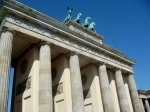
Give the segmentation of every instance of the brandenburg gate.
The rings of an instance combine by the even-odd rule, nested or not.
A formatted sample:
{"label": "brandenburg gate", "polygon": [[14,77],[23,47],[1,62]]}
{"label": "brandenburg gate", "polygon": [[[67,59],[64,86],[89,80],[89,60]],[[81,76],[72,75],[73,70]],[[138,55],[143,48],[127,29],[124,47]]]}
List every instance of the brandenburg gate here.
{"label": "brandenburg gate", "polygon": [[7,112],[8,108],[8,100],[9,84],[10,70],[11,66],[15,69],[14,84],[12,94],[12,108],[11,112],[142,112],[141,104],[138,95],[134,77],[134,73],[132,67],[135,63],[135,61],[129,58],[122,52],[102,42],[103,37],[95,32],[72,20],[68,20],[65,24],[56,20],[25,5],[14,0],[3,0],[0,5],[0,19],[1,23],[0,30],[1,28],[0,37],[0,112]]}

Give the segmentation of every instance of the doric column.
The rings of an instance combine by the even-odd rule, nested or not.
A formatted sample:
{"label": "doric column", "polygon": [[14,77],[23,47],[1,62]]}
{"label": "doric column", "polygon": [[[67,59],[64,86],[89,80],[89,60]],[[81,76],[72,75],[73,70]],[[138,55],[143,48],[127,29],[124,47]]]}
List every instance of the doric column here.
{"label": "doric column", "polygon": [[71,83],[72,99],[72,104],[73,112],[83,112],[85,111],[84,106],[83,90],[82,86],[81,77],[80,68],[78,55],[77,53],[72,51],[72,52],[69,53],[70,57],[70,69],[71,79]]}
{"label": "doric column", "polygon": [[99,67],[99,72],[100,82],[102,98],[104,110],[106,112],[116,112],[114,110],[112,96],[111,91],[109,85],[109,81],[107,72],[106,67],[107,66],[103,63],[101,63]]}
{"label": "doric column", "polygon": [[147,112],[150,112],[150,108],[149,103],[147,99],[145,99],[145,104]]}
{"label": "doric column", "polygon": [[120,69],[116,69],[115,77],[116,81],[116,85],[118,96],[118,98],[120,106],[121,112],[130,112],[129,104],[128,101],[125,88],[123,80],[122,74]]}
{"label": "doric column", "polygon": [[39,76],[39,112],[53,112],[53,106],[52,91],[52,83],[51,68],[51,53],[50,44],[47,42],[43,42],[41,43],[40,52],[40,61]]}
{"label": "doric column", "polygon": [[137,90],[134,78],[133,74],[131,74],[128,76],[128,80],[130,91],[131,96],[133,107],[135,112],[142,112],[142,106],[140,102],[140,101]]}
{"label": "doric column", "polygon": [[0,46],[0,112],[7,112],[8,95],[9,85],[9,78],[11,65],[11,61],[12,45],[13,39],[15,32],[13,30],[7,29],[5,29],[1,31]]}
{"label": "doric column", "polygon": [[143,103],[142,98],[140,98],[140,102],[142,107],[142,111],[140,112],[145,112],[144,106]]}

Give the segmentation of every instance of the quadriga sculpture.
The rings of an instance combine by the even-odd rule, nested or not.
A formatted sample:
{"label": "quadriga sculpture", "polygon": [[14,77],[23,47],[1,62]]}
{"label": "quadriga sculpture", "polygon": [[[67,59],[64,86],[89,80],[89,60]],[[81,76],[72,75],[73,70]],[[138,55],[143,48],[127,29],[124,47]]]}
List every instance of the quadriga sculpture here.
{"label": "quadriga sculpture", "polygon": [[90,25],[88,26],[88,30],[89,29],[93,31],[96,32],[94,29],[95,24],[96,26],[95,22],[94,22],[90,23]]}
{"label": "quadriga sculpture", "polygon": [[70,20],[72,20],[72,10],[74,9],[67,7],[68,11],[68,15],[63,22],[64,23],[65,23]]}
{"label": "quadriga sculpture", "polygon": [[88,27],[89,25],[89,20],[92,18],[88,17],[87,17],[84,22],[83,25],[84,27]]}
{"label": "quadriga sculpture", "polygon": [[80,21],[82,14],[83,13],[79,13],[77,17],[77,18],[73,21],[79,23],[80,25],[81,21],[81,19]]}

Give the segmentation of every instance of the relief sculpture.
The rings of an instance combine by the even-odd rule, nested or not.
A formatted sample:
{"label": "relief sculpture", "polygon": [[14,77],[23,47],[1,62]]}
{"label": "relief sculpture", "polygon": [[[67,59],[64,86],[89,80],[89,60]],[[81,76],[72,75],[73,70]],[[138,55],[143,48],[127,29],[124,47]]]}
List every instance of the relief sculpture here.
{"label": "relief sculpture", "polygon": [[58,95],[63,93],[63,83],[59,83],[61,84],[58,84],[52,87],[53,95],[54,96]]}
{"label": "relief sculpture", "polygon": [[84,99],[89,98],[91,98],[91,93],[89,88],[87,91],[86,89],[83,93],[84,97]]}
{"label": "relief sculpture", "polygon": [[26,79],[17,85],[17,90],[16,95],[18,95],[31,88],[31,77],[30,77]]}

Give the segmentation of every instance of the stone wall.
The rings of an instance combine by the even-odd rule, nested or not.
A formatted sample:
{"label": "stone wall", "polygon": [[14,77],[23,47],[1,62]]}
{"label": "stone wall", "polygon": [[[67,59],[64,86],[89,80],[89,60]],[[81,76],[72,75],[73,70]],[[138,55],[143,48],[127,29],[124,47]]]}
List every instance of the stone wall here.
{"label": "stone wall", "polygon": [[35,47],[33,47],[33,48],[26,52],[22,57],[17,60],[16,76],[15,89],[15,98],[14,102],[15,112],[37,112],[38,110],[38,77],[39,68],[38,67],[39,63],[38,54],[38,49]]}

